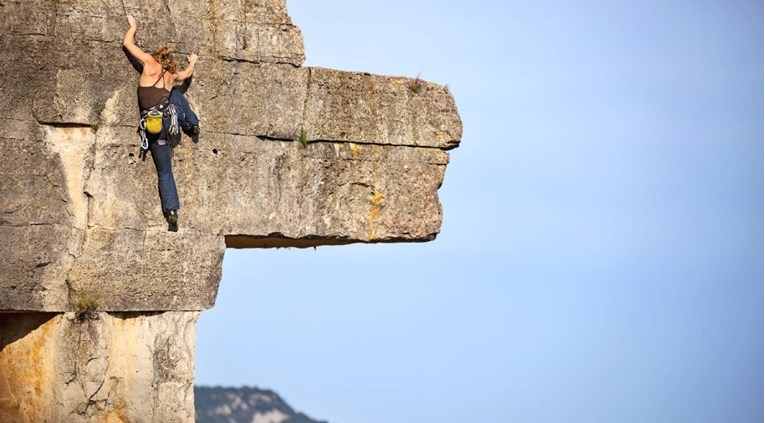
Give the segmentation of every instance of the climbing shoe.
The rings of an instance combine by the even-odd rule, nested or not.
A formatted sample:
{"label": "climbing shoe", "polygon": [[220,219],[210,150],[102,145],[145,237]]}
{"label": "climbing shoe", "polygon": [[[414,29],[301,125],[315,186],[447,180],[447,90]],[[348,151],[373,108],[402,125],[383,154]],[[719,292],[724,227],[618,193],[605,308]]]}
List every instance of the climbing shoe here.
{"label": "climbing shoe", "polygon": [[176,210],[171,210],[167,212],[168,231],[177,232],[178,230],[178,211]]}
{"label": "climbing shoe", "polygon": [[191,127],[190,127],[188,131],[189,136],[191,137],[193,142],[196,143],[199,141],[200,129],[199,125],[195,125]]}
{"label": "climbing shoe", "polygon": [[198,123],[197,125],[193,125],[189,126],[187,125],[183,125],[182,128],[183,132],[187,134],[189,136],[194,136],[199,134],[200,130]]}

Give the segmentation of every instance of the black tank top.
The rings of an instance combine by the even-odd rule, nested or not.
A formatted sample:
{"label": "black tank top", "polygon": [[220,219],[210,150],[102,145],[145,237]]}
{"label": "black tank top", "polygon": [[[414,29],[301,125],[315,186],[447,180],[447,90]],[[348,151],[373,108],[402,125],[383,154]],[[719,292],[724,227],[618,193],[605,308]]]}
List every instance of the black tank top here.
{"label": "black tank top", "polygon": [[[139,85],[137,91],[139,106],[142,110],[146,110],[168,101],[170,93],[164,86],[164,81],[163,77],[166,69],[163,69],[158,80],[151,86],[145,87]],[[154,87],[161,79],[163,83],[162,88]]]}

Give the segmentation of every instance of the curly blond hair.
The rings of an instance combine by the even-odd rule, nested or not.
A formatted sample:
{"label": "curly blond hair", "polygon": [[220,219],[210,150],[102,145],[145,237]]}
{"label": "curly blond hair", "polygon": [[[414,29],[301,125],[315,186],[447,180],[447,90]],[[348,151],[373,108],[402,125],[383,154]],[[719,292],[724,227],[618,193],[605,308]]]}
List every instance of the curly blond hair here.
{"label": "curly blond hair", "polygon": [[160,63],[163,68],[167,71],[171,73],[176,73],[178,70],[178,65],[173,56],[172,49],[168,46],[163,46],[156,48],[152,54],[152,57]]}

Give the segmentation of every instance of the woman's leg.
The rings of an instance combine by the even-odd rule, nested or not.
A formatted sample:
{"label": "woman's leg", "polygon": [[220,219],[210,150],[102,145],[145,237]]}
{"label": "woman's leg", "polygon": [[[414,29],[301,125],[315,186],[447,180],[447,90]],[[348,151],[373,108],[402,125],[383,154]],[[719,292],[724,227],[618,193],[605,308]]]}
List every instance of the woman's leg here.
{"label": "woman's leg", "polygon": [[199,120],[197,116],[191,108],[187,100],[179,90],[173,88],[168,101],[180,107],[180,112],[178,116],[180,125],[186,130],[199,125]]}
{"label": "woman's leg", "polygon": [[171,147],[165,140],[151,141],[149,146],[158,176],[158,186],[163,212],[167,212],[179,209],[180,205],[175,182],[172,171]]}

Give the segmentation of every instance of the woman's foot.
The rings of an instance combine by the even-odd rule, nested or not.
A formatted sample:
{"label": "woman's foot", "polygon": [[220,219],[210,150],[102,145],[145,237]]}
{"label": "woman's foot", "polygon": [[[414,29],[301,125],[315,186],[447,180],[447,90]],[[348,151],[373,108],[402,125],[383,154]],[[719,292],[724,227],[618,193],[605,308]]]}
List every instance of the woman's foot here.
{"label": "woman's foot", "polygon": [[168,231],[177,232],[178,230],[178,210],[171,210],[167,212],[167,216],[166,218],[168,222]]}
{"label": "woman's foot", "polygon": [[190,136],[195,144],[199,142],[200,130],[199,125],[195,125],[190,128]]}
{"label": "woman's foot", "polygon": [[186,134],[194,140],[194,142],[198,142],[198,140],[200,132],[199,124],[195,124],[197,125],[186,126],[184,125],[182,129]]}

